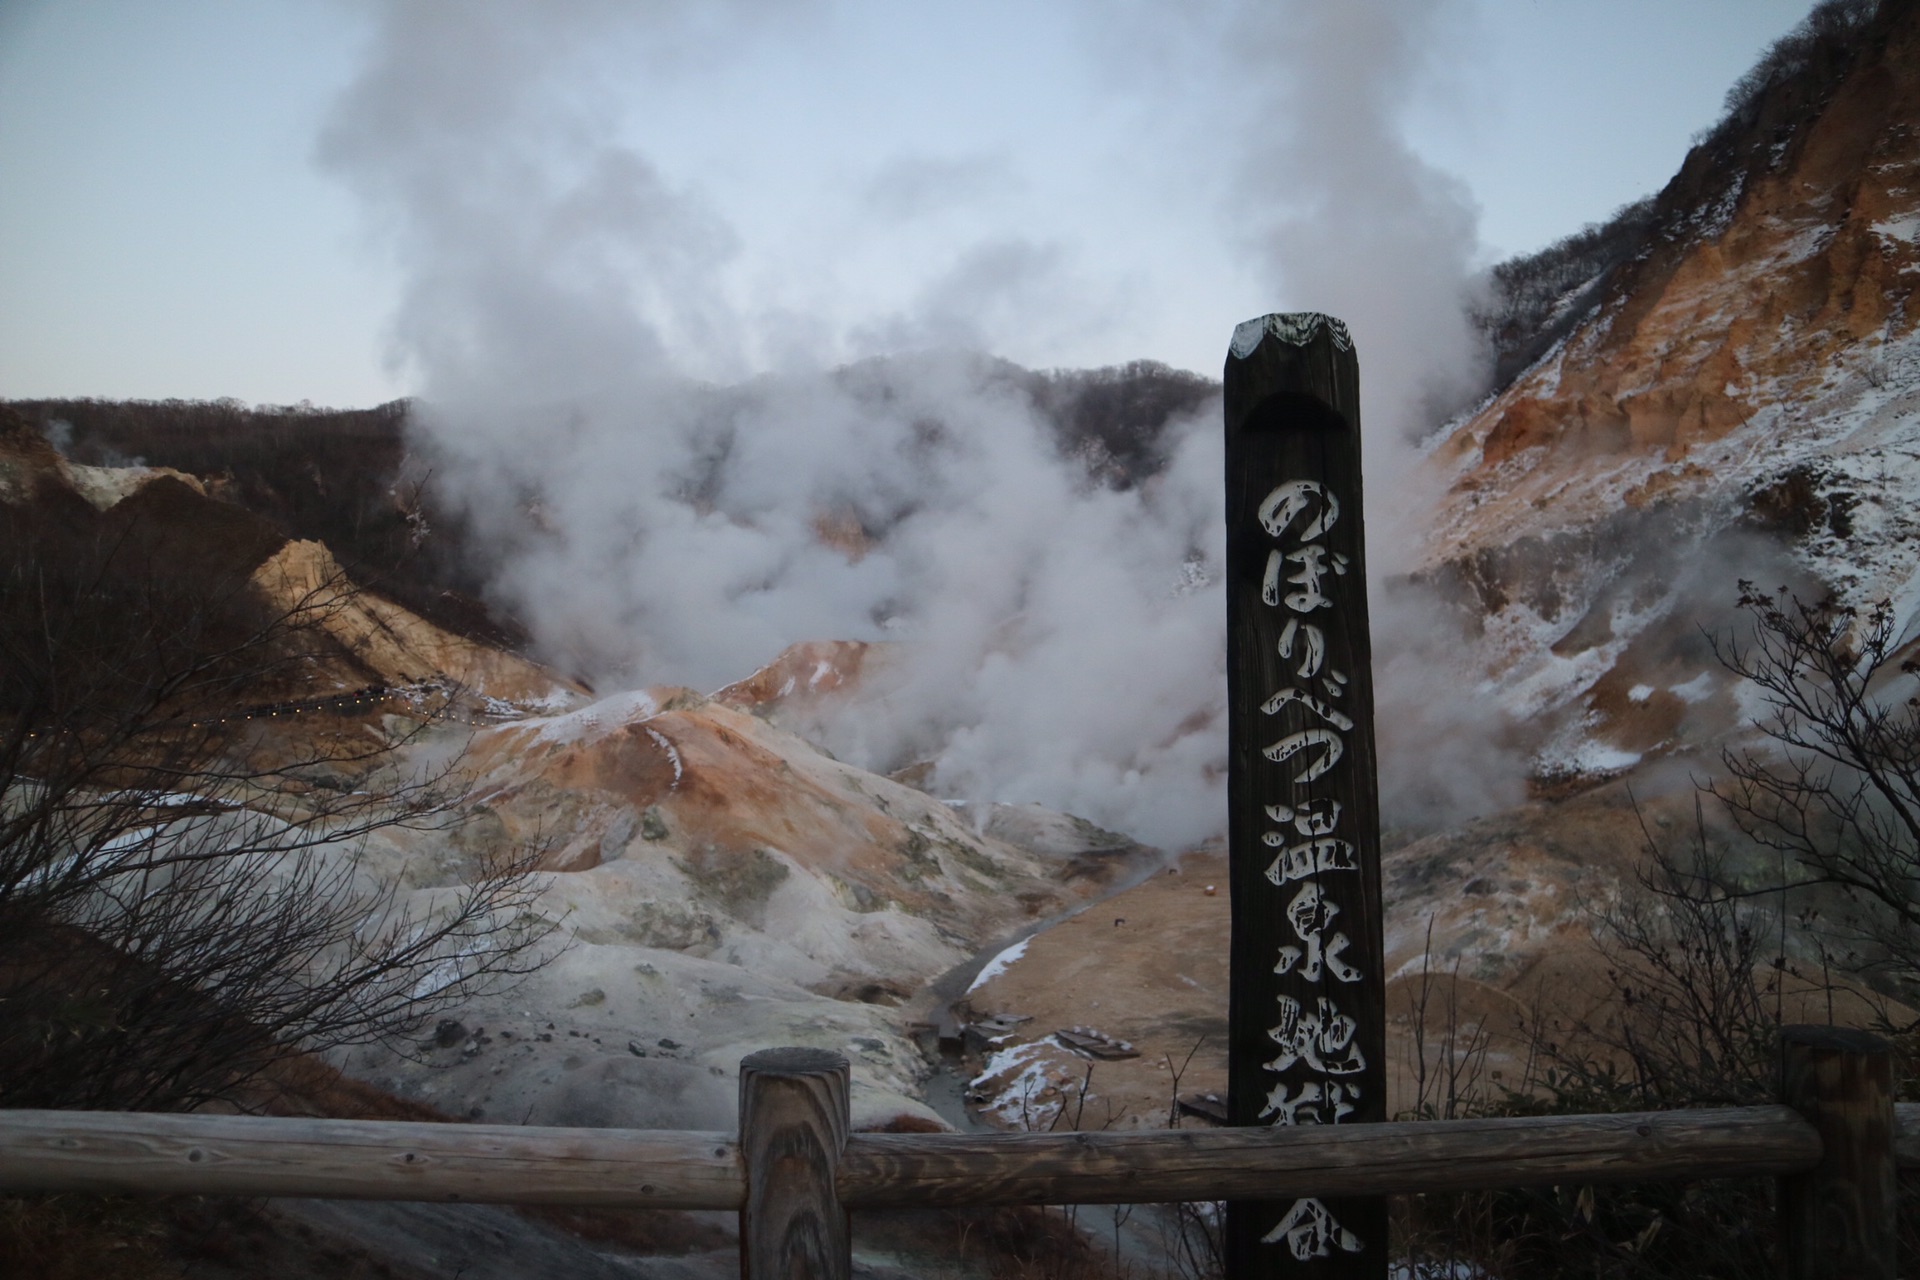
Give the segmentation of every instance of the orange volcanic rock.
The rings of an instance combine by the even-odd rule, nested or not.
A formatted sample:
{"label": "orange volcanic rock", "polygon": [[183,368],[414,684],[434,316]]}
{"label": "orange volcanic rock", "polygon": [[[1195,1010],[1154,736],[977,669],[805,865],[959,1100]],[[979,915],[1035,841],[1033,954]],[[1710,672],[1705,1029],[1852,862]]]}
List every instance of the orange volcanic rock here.
{"label": "orange volcanic rock", "polygon": [[806,641],[789,646],[770,663],[745,678],[723,687],[712,695],[714,701],[751,711],[764,711],[791,703],[807,703],[841,691],[851,691],[856,687],[869,661],[878,658],[883,647],[859,641]]}
{"label": "orange volcanic rock", "polygon": [[[1716,208],[1700,211],[1701,229],[1679,243],[1654,246],[1614,287],[1606,303],[1441,445],[1434,460],[1451,474],[1451,488],[1428,557],[1455,559],[1489,540],[1604,512],[1605,505],[1641,486],[1689,488],[1704,478],[1688,464],[1701,446],[1728,437],[1768,406],[1817,399],[1837,363],[1864,360],[1912,335],[1919,317],[1906,306],[1920,263],[1920,21],[1910,9],[1883,50],[1871,53],[1813,118],[1774,148],[1771,166],[1735,185]],[[1639,463],[1625,484],[1620,469],[1629,460]]]}
{"label": "orange volcanic rock", "polygon": [[[1455,1084],[1485,1099],[1551,1064],[1530,1041],[1530,1027],[1549,1026],[1553,1042],[1605,1056],[1607,1048],[1569,1030],[1580,1021],[1603,1024],[1615,999],[1611,975],[1626,958],[1607,932],[1605,918],[1633,893],[1648,834],[1685,833],[1691,820],[1691,782],[1679,776],[1631,790],[1617,782],[1553,804],[1533,803],[1391,849],[1383,858],[1388,1104],[1391,1115],[1445,1104],[1441,1059],[1451,1043],[1460,1071]],[[990,962],[953,1010],[970,1030],[972,1096],[982,1116],[1008,1128],[1157,1128],[1167,1124],[1177,1068],[1179,1097],[1226,1093],[1229,904],[1226,859],[1216,847],[1187,853],[1176,866],[1016,943]],[[1868,1026],[1885,1003],[1868,998],[1848,979],[1831,996],[1812,979],[1788,977],[1780,996],[1789,1018]],[[1089,1040],[1076,1027],[1126,1042],[1136,1056],[1117,1058],[1074,1047]],[[1208,1123],[1189,1111],[1184,1126]]]}
{"label": "orange volcanic rock", "polygon": [[1600,778],[1735,730],[1746,714],[1705,638],[1727,633],[1738,578],[1795,583],[1805,595],[1831,590],[1858,606],[1891,599],[1901,627],[1920,615],[1920,513],[1908,499],[1920,474],[1920,317],[1908,303],[1920,275],[1920,5],[1887,5],[1825,81],[1810,70],[1777,81],[1700,144],[1651,206],[1638,252],[1567,294],[1571,327],[1496,396],[1437,440],[1425,476],[1439,496],[1417,573],[1453,593],[1480,634],[1492,681],[1479,692],[1532,738],[1537,779]]}
{"label": "orange volcanic rock", "polygon": [[581,877],[577,909],[605,922],[588,926],[670,947],[760,955],[804,983],[873,985],[895,1001],[1019,920],[1049,915],[1097,894],[1158,855],[1135,845],[1098,858],[1036,842],[1023,846],[975,830],[954,809],[919,791],[835,761],[796,736],[732,706],[675,690],[620,694],[565,715],[500,724],[476,735],[469,754],[483,808],[506,837],[549,839],[548,867]]}
{"label": "orange volcanic rock", "polygon": [[453,681],[463,701],[494,709],[549,707],[585,696],[580,686],[531,661],[436,626],[398,604],[351,582],[323,543],[290,539],[252,574],[252,584],[276,609],[309,611],[329,637],[350,657],[358,678],[398,687],[433,680]]}

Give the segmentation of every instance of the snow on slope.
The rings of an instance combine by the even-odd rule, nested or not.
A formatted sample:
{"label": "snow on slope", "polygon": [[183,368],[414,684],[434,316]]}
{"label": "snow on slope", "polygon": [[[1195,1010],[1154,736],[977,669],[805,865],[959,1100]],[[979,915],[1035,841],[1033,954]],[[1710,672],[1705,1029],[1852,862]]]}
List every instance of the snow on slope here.
{"label": "snow on slope", "polygon": [[1920,271],[1913,230],[1920,222],[1920,18],[1898,24],[1884,48],[1723,189],[1698,195],[1713,215],[1669,217],[1679,232],[1649,244],[1582,321],[1499,393],[1443,433],[1428,450],[1428,476],[1442,493],[1425,549],[1421,575],[1453,591],[1478,623],[1489,677],[1479,694],[1531,732],[1538,774],[1602,774],[1735,728],[1742,708],[1703,635],[1730,628],[1738,578],[1815,594],[1829,589],[1856,606],[1889,600],[1905,633],[1920,631],[1920,460],[1920,334],[1908,304]]}

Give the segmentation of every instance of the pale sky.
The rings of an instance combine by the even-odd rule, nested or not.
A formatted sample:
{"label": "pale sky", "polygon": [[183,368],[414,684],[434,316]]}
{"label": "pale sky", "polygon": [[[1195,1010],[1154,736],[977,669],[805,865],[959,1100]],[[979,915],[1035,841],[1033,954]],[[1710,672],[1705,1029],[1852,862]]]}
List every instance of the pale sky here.
{"label": "pale sky", "polygon": [[[581,70],[590,115],[726,230],[724,284],[733,313],[756,317],[741,373],[787,361],[830,361],[929,340],[901,317],[924,314],[985,255],[1046,264],[1047,296],[971,312],[994,354],[1039,367],[1106,364],[1145,356],[1216,375],[1233,323],[1264,311],[1313,305],[1261,282],[1235,232],[1238,194],[1221,138],[1253,127],[1231,81],[1241,75],[1196,29],[1227,0],[1030,0],[941,5],[883,0],[803,0],[667,36],[613,22]],[[380,226],[315,155],[332,108],[368,56],[378,4],[328,0],[0,0],[0,396],[232,397],[262,403],[370,404],[415,389],[394,359],[391,322],[404,279]],[[1396,118],[1418,157],[1459,182],[1478,211],[1483,261],[1543,245],[1664,184],[1741,71],[1806,13],[1807,0],[1416,0],[1440,17]]]}

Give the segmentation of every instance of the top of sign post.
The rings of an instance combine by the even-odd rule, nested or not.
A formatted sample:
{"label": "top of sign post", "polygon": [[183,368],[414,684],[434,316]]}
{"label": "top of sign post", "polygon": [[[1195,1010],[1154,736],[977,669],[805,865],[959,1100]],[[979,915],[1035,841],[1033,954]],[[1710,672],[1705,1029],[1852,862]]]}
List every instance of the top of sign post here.
{"label": "top of sign post", "polygon": [[1272,412],[1286,406],[1283,416],[1293,430],[1310,426],[1359,431],[1358,361],[1352,336],[1343,320],[1318,312],[1273,313],[1236,326],[1223,373],[1225,422],[1229,432],[1269,429],[1279,425]]}
{"label": "top of sign post", "polygon": [[1352,338],[1344,322],[1337,318],[1318,312],[1272,313],[1237,325],[1230,344],[1230,353],[1233,358],[1246,359],[1268,335],[1288,345],[1307,346],[1324,329],[1337,349],[1348,352],[1353,349]]}

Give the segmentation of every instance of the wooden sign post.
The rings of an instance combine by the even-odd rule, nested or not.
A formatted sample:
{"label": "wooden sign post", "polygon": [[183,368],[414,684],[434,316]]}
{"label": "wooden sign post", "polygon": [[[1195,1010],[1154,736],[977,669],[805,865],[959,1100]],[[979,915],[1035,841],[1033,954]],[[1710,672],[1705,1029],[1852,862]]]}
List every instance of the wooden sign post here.
{"label": "wooden sign post", "polygon": [[[1231,939],[1229,1117],[1233,1125],[1348,1124],[1386,1120],[1382,922],[1370,642],[1366,594],[1357,359],[1345,324],[1316,312],[1269,315],[1237,326],[1225,368]],[[1234,1280],[1277,1276],[1384,1280],[1389,1262],[1385,1200],[1329,1197],[1229,1203],[1226,1272]]]}

